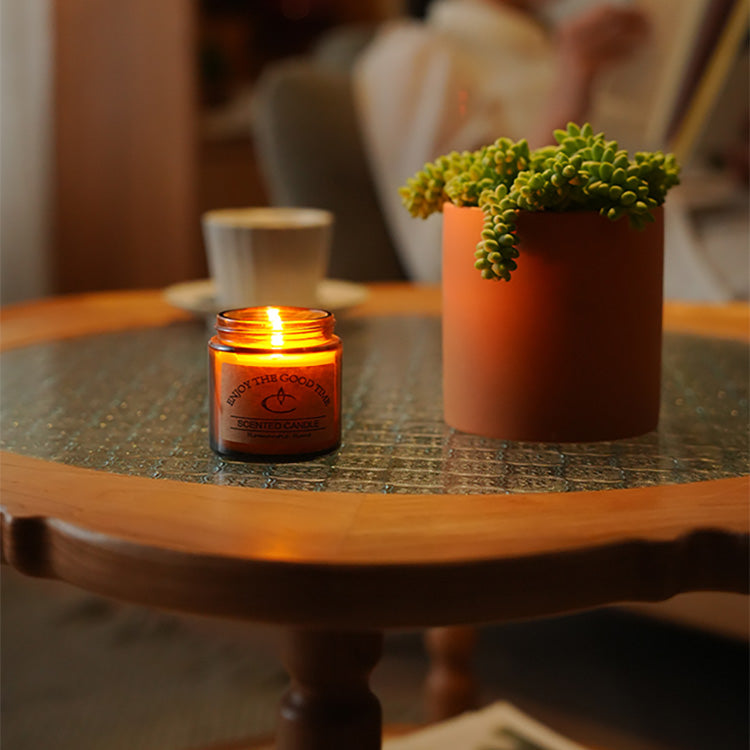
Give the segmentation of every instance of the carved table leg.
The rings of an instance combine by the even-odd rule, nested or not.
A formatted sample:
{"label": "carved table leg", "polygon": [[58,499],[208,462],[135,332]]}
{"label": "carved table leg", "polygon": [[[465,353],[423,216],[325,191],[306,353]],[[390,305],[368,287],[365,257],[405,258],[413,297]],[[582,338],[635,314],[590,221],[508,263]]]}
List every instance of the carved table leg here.
{"label": "carved table leg", "polygon": [[426,714],[428,721],[432,722],[449,718],[469,709],[476,708],[478,700],[477,684],[473,672],[472,664],[477,638],[477,629],[468,625],[429,629],[425,636],[425,642],[430,659],[430,667],[425,686]]}
{"label": "carved table leg", "polygon": [[282,701],[276,741],[277,750],[378,750],[381,746],[382,719],[379,701],[369,688],[368,681],[370,673],[381,657],[383,638],[382,633],[347,633],[324,631],[294,630],[287,632],[282,657],[291,679],[291,686]]}

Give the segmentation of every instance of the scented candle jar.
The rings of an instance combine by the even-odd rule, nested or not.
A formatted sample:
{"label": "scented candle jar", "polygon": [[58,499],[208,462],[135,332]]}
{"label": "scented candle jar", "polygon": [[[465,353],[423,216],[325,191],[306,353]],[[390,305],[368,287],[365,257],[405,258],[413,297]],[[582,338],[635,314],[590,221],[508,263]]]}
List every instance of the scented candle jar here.
{"label": "scented candle jar", "polygon": [[302,460],[332,451],[340,445],[341,340],[334,333],[334,316],[325,310],[288,307],[253,307],[226,311],[217,315],[216,334],[209,342],[209,431],[211,448],[220,455],[241,460]]}

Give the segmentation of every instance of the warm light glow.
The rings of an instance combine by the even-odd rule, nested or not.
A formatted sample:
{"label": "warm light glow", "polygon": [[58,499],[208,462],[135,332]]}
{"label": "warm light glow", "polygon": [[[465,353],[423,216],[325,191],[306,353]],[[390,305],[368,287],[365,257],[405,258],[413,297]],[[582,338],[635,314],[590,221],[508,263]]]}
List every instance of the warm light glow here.
{"label": "warm light glow", "polygon": [[272,328],[271,343],[272,347],[281,348],[284,346],[283,331],[283,324],[281,318],[279,309],[274,307],[267,307],[267,315]]}

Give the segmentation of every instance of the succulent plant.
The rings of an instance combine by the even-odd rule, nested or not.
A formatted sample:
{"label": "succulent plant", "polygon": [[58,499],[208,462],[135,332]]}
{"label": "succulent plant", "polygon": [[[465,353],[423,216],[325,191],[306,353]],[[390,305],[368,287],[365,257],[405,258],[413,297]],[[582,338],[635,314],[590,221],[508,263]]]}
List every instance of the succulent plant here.
{"label": "succulent plant", "polygon": [[423,218],[441,210],[446,201],[462,206],[479,206],[485,213],[483,231],[475,255],[475,266],[485,279],[509,280],[519,254],[516,222],[518,211],[596,211],[613,221],[626,217],[635,229],[641,229],[654,220],[653,209],[663,203],[669,189],[679,182],[679,167],[673,155],[657,152],[637,152],[632,159],[615,141],[607,141],[603,133],[594,134],[591,124],[569,123],[566,129],[553,131],[557,145],[531,150],[524,139],[517,142],[502,138],[473,152],[454,152],[427,164],[399,190],[403,204],[413,216]]}

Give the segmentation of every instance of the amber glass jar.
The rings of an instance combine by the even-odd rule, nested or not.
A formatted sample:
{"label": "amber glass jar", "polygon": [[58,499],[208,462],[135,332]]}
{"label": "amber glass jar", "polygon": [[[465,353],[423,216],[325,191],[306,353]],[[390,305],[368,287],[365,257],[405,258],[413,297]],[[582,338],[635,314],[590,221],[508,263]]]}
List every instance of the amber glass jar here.
{"label": "amber glass jar", "polygon": [[209,342],[209,430],[211,448],[222,456],[243,460],[302,460],[332,451],[340,445],[341,340],[334,333],[334,317],[330,312],[314,309],[287,307],[253,307],[222,312],[217,316],[216,334]]}

